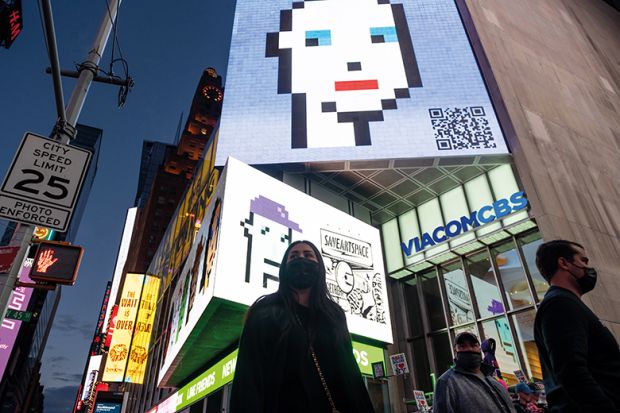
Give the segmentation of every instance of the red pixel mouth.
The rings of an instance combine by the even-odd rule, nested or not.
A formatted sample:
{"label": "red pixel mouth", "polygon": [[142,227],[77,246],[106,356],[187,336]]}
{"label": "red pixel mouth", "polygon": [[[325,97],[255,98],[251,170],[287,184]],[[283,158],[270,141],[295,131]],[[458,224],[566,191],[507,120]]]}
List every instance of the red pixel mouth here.
{"label": "red pixel mouth", "polygon": [[375,79],[371,80],[366,80],[344,81],[335,81],[335,91],[348,91],[365,90],[369,90],[378,89],[378,80]]}

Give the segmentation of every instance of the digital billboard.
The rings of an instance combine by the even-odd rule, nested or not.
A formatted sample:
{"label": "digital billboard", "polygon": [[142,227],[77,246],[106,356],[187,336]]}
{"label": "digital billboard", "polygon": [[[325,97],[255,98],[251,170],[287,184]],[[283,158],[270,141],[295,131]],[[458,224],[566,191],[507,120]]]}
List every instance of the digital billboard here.
{"label": "digital billboard", "polygon": [[127,273],[125,279],[118,307],[118,313],[115,320],[114,329],[103,374],[102,381],[107,382],[122,382],[123,380],[128,359],[131,342],[142,289],[145,275],[139,274]]}
{"label": "digital billboard", "polygon": [[229,155],[251,165],[282,163],[508,154],[508,150],[493,107],[454,0],[277,0],[266,2],[259,0],[237,0],[226,82],[226,92],[220,124],[216,166],[222,166]]}
{"label": "digital billboard", "polygon": [[249,307],[259,296],[277,291],[279,267],[283,254],[290,243],[297,240],[310,240],[320,249],[326,268],[326,280],[330,294],[346,313],[348,326],[352,333],[384,342],[392,342],[392,335],[379,230],[252,168],[231,157],[207,209],[204,221],[180,275],[173,295],[168,328],[169,333],[159,381],[170,375],[170,367],[178,368],[182,363],[181,359],[186,353],[196,358],[196,350],[186,341],[203,317],[212,317],[207,308],[214,297]]}
{"label": "digital billboard", "polygon": [[160,282],[159,278],[147,275],[144,283],[135,325],[134,333],[129,354],[129,359],[125,376],[124,381],[133,383],[142,384],[143,382],[151,337],[156,311]]}

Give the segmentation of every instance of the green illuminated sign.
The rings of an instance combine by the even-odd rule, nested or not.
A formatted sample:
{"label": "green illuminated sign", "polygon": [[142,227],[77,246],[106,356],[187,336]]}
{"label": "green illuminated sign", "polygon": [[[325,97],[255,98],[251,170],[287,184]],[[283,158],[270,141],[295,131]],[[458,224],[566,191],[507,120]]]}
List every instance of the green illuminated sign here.
{"label": "green illuminated sign", "polygon": [[11,309],[7,309],[6,312],[6,318],[25,322],[29,322],[31,321],[33,317],[33,313],[32,312],[24,311],[20,311]]}
{"label": "green illuminated sign", "polygon": [[383,362],[385,366],[384,356],[384,352],[382,348],[369,345],[353,341],[353,352],[359,367],[362,374],[372,376],[372,363],[377,362]]}
{"label": "green illuminated sign", "polygon": [[177,411],[196,402],[233,380],[237,359],[238,349],[234,351],[197,377],[185,386],[178,390],[177,395]]}
{"label": "green illuminated sign", "polygon": [[[235,372],[238,350],[235,350],[185,386],[178,390],[176,412],[198,401],[232,381]],[[361,372],[366,375],[372,375],[372,371],[371,364],[379,361],[384,363],[384,352],[382,348],[368,345],[353,341],[353,352]]]}

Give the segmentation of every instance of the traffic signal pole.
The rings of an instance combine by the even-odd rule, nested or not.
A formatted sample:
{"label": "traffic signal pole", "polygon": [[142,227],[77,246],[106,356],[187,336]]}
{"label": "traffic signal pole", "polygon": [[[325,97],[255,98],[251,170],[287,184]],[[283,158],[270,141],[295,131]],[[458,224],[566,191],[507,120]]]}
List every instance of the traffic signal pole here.
{"label": "traffic signal pole", "polygon": [[[121,0],[106,0],[108,4],[92,47],[86,59],[80,66],[78,79],[68,103],[65,109],[62,87],[61,72],[58,57],[58,52],[50,0],[40,0],[47,46],[50,60],[58,119],[51,134],[52,138],[64,144],[68,144],[74,136],[77,122],[93,79],[97,75],[98,65],[103,54],[116,17]],[[34,229],[34,225],[22,225],[24,232],[20,249],[14,260],[5,284],[0,292],[0,321],[4,320],[8,306],[11,294],[16,285],[20,269],[29,247]]]}

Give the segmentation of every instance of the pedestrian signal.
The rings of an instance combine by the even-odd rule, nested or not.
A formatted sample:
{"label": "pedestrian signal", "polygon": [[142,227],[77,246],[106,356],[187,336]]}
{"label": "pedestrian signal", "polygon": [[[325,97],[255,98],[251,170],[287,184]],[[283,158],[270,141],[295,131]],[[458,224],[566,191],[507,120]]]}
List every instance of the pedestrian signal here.
{"label": "pedestrian signal", "polygon": [[48,241],[43,241],[39,245],[32,267],[30,277],[32,280],[65,285],[73,285],[76,279],[80,263],[83,253],[82,247],[63,243]]}

